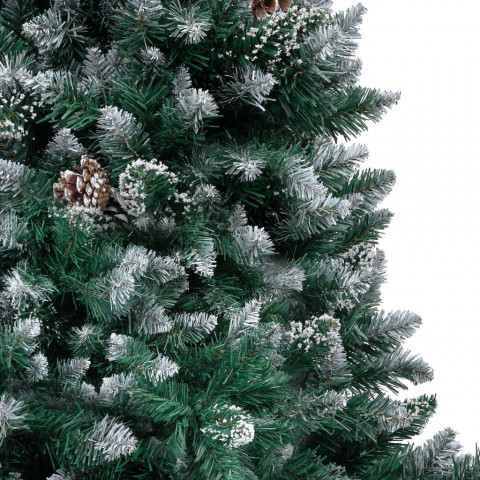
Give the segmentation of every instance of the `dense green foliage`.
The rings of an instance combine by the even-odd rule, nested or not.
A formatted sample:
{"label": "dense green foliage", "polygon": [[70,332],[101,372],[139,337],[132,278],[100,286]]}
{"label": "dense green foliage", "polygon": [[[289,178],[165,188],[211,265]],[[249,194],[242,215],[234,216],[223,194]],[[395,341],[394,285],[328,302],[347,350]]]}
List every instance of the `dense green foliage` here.
{"label": "dense green foliage", "polygon": [[[400,95],[357,86],[361,64],[354,56],[364,9],[360,4],[343,13],[332,13],[326,0],[295,0],[286,11],[257,19],[246,0],[0,0],[0,475],[4,478],[65,480],[70,479],[267,480],[479,478],[478,458],[460,457],[453,432],[447,428],[422,448],[413,449],[408,441],[420,431],[436,408],[435,396],[400,401],[387,394],[432,379],[432,368],[401,345],[420,326],[421,318],[410,312],[384,313],[380,308],[380,286],[384,280],[385,258],[375,245],[393,215],[378,206],[396,181],[393,171],[359,169],[369,153],[363,145],[341,145],[340,140],[355,137],[396,103]],[[92,208],[93,197],[77,178],[89,158],[98,161],[97,179],[111,183],[111,198],[107,209]],[[61,197],[69,189],[81,203],[74,205]]]}

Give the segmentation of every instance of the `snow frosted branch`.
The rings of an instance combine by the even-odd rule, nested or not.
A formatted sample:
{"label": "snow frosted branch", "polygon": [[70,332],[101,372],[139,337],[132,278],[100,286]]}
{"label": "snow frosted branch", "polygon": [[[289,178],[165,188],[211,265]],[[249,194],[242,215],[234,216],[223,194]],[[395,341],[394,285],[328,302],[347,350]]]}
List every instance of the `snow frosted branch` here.
{"label": "snow frosted branch", "polygon": [[0,447],[11,430],[26,429],[29,427],[23,422],[26,418],[26,413],[24,413],[25,404],[21,401],[16,399],[8,394],[3,393],[0,397]]}
{"label": "snow frosted branch", "polygon": [[227,315],[230,319],[229,329],[227,335],[227,340],[232,341],[237,340],[240,336],[253,329],[257,329],[260,319],[260,315],[262,304],[260,301],[254,299],[249,301],[241,309],[230,309],[227,311]]}
{"label": "snow frosted branch", "polygon": [[192,127],[195,133],[198,133],[205,118],[206,119],[216,117],[219,113],[218,107],[213,97],[207,90],[191,88],[179,93],[177,97],[177,107],[181,116],[188,125]]}
{"label": "snow frosted branch", "polygon": [[184,7],[177,1],[170,4],[166,12],[167,27],[170,31],[171,38],[177,38],[185,44],[196,44],[202,41],[211,27],[212,21],[208,14],[200,9],[196,4],[189,7]]}
{"label": "snow frosted branch", "polygon": [[5,275],[2,279],[5,285],[5,295],[10,299],[13,306],[20,309],[24,305],[29,302],[39,305],[47,301],[55,289],[53,284],[48,278],[40,276],[35,277],[19,269],[13,269],[10,273]]}
{"label": "snow frosted branch", "polygon": [[93,447],[90,457],[92,462],[99,463],[104,460],[109,461],[113,461],[125,456],[129,456],[133,454],[137,448],[138,441],[134,436],[132,432],[127,426],[113,418],[106,415],[101,421],[95,424],[92,431],[87,440]]}
{"label": "snow frosted branch", "polygon": [[271,73],[266,72],[250,67],[245,67],[237,71],[231,76],[231,80],[227,82],[221,87],[219,95],[223,103],[230,103],[236,101],[240,101],[258,108],[263,111],[265,110],[262,104],[267,100],[273,88],[278,82]]}

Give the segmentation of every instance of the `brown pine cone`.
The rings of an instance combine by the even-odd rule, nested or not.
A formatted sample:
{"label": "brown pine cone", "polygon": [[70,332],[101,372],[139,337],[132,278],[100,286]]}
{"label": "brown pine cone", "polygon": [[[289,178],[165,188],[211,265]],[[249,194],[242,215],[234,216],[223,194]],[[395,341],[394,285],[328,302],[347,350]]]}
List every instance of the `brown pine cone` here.
{"label": "brown pine cone", "polygon": [[278,0],[280,8],[283,12],[286,12],[288,9],[291,3],[291,0]]}
{"label": "brown pine cone", "polygon": [[277,9],[277,5],[283,12],[287,11],[292,0],[253,0],[251,7],[254,14],[258,17],[262,19],[268,14],[274,13]]}
{"label": "brown pine cone", "polygon": [[102,211],[106,209],[113,190],[109,183],[106,173],[96,160],[91,159],[84,154],[81,159],[81,166],[74,166],[78,173],[68,170],[61,173],[61,176],[53,186],[55,196],[61,200],[65,199],[69,202],[68,206],[83,206],[89,208],[98,208]]}
{"label": "brown pine cone", "polygon": [[122,198],[118,194],[113,197],[111,197],[109,202],[104,211],[103,214],[106,220],[110,224],[121,224],[125,227],[128,223],[129,225],[129,221],[126,211]]}

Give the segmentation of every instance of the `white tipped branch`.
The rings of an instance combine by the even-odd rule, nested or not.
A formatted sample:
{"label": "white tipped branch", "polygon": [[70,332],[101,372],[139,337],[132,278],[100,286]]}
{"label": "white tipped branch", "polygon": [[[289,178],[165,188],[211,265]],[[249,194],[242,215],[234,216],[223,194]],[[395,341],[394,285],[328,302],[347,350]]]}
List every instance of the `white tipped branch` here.
{"label": "white tipped branch", "polygon": [[45,153],[45,157],[51,165],[72,164],[80,158],[87,153],[84,147],[80,143],[70,128],[63,128],[59,130],[48,144]]}
{"label": "white tipped branch", "polygon": [[28,222],[22,221],[14,211],[9,211],[7,212],[0,212],[1,217],[0,220],[0,253],[7,253],[16,250],[20,251],[24,250],[29,236]]}
{"label": "white tipped branch", "polygon": [[185,275],[185,270],[180,264],[179,259],[167,256],[163,257],[158,255],[155,251],[146,249],[145,247],[138,245],[131,244],[125,248],[113,248],[109,250],[107,254],[112,261],[117,266],[112,270],[117,270],[123,274],[132,276],[136,280],[140,280],[146,278],[162,284],[166,283],[179,277]]}
{"label": "white tipped branch", "polygon": [[128,142],[128,138],[134,134],[138,127],[137,122],[131,113],[125,111],[115,106],[107,106],[100,109],[101,115],[97,125],[100,131],[104,135],[105,140],[122,139]]}
{"label": "white tipped branch", "polygon": [[357,144],[352,144],[347,147],[344,145],[336,145],[332,142],[322,138],[317,145],[317,150],[313,158],[313,164],[319,175],[320,180],[329,186],[330,189],[339,187],[338,176],[346,180],[350,179],[357,169],[359,164],[365,161],[368,157],[369,152],[365,145]]}
{"label": "white tipped branch", "polygon": [[387,314],[383,311],[379,311],[372,319],[367,332],[367,337],[375,341],[394,341],[400,343],[404,340],[411,337],[421,325],[422,321],[418,315],[408,311],[401,311],[391,312]]}
{"label": "white tipped branch", "polygon": [[161,354],[159,354],[156,358],[150,361],[145,363],[142,367],[145,374],[154,384],[157,384],[164,381],[168,378],[173,376],[177,374],[180,368],[178,364]]}
{"label": "white tipped branch", "polygon": [[180,367],[177,364],[161,354],[154,356],[145,344],[138,340],[126,335],[112,333],[108,341],[108,346],[106,354],[106,358],[110,361],[119,362],[123,365],[127,365],[131,368],[133,368],[154,383],[161,382],[177,373]]}
{"label": "white tipped branch", "polygon": [[202,312],[196,312],[194,313],[184,313],[180,314],[175,317],[175,326],[183,331],[187,331],[202,337],[211,333],[215,328],[217,324],[217,316]]}
{"label": "white tipped branch", "polygon": [[75,476],[69,472],[62,469],[58,469],[55,473],[48,477],[46,480],[76,480]]}
{"label": "white tipped branch", "polygon": [[37,339],[41,331],[41,321],[32,314],[30,316],[26,318],[19,318],[17,317],[12,327],[6,327],[4,330],[4,335],[3,344],[6,351],[3,360],[7,368],[12,367],[12,359],[18,354],[29,356],[34,352],[37,347]]}
{"label": "white tipped branch", "polygon": [[13,269],[10,274],[7,274],[2,278],[5,285],[5,294],[10,300],[13,306],[17,308],[21,308],[25,304],[30,302],[38,306],[49,300],[50,296],[55,290],[54,286],[48,278],[39,276],[35,277],[26,274],[23,270]]}
{"label": "white tipped branch", "polygon": [[102,332],[100,326],[88,323],[78,327],[73,327],[72,332],[68,341],[70,347],[77,353],[89,352],[93,350],[94,345],[100,338]]}
{"label": "white tipped branch", "polygon": [[167,20],[166,25],[170,32],[170,37],[178,39],[185,44],[196,44],[202,41],[206,36],[208,31],[211,27],[213,21],[208,14],[195,5],[188,7],[184,7],[177,1],[170,4],[166,12],[166,16]]}
{"label": "white tipped branch", "polygon": [[284,218],[278,222],[278,226],[282,235],[285,240],[300,240],[309,238],[313,235],[321,232],[328,228],[337,224],[338,220],[346,217],[351,211],[352,204],[349,199],[341,198],[336,198],[328,194],[322,197],[317,197],[311,200],[293,200],[284,210]]}
{"label": "white tipped branch", "polygon": [[246,226],[248,222],[247,216],[246,215],[245,208],[241,203],[236,203],[233,212],[228,221],[229,225],[228,231],[232,233],[236,230]]}
{"label": "white tipped branch", "polygon": [[222,86],[219,93],[222,103],[231,103],[236,101],[240,101],[265,111],[265,109],[262,104],[268,100],[273,100],[268,98],[274,86],[278,83],[274,76],[270,73],[249,67],[245,67],[236,71],[230,78],[232,79]]}
{"label": "white tipped branch", "polygon": [[314,201],[321,202],[328,197],[328,189],[320,182],[313,166],[309,164],[303,156],[296,154],[288,154],[276,160],[272,166],[276,175],[282,180],[287,194],[293,198],[306,201]]}
{"label": "white tipped branch", "polygon": [[335,413],[344,409],[347,403],[347,399],[345,393],[333,390],[327,390],[325,393],[318,397],[315,397],[314,404],[317,409],[318,413],[322,415],[331,415]]}
{"label": "white tipped branch", "polygon": [[178,95],[192,88],[192,82],[190,74],[186,67],[180,67],[173,81],[173,94]]}
{"label": "white tipped branch", "polygon": [[75,15],[66,15],[65,20],[62,16],[60,10],[51,8],[22,25],[22,33],[28,38],[32,39],[41,54],[51,54],[70,43],[85,43],[87,39],[84,34],[87,28],[82,25],[75,24]]}
{"label": "white tipped branch", "polygon": [[95,424],[92,431],[87,440],[87,441],[93,448],[89,449],[90,453],[89,457],[93,464],[99,464],[104,461],[112,461],[117,460],[123,457],[132,455],[135,451],[139,442],[134,436],[132,432],[127,426],[113,418],[106,415],[101,421]]}
{"label": "white tipped branch", "polygon": [[267,164],[267,162],[259,155],[255,153],[252,149],[247,146],[237,146],[225,150],[223,162],[227,168],[226,174],[233,176],[244,182],[254,180],[260,176]]}
{"label": "white tipped branch", "polygon": [[139,308],[134,309],[133,312],[135,320],[135,327],[139,333],[150,335],[165,333],[171,330],[173,326],[173,321],[167,314],[164,308],[153,301],[150,301],[149,303]]}
{"label": "white tipped branch", "polygon": [[97,279],[92,286],[92,296],[95,298],[105,298],[106,293],[108,299],[111,312],[117,315],[121,315],[127,311],[128,304],[135,294],[135,280],[132,275],[120,269],[113,269],[107,276]]}
{"label": "white tipped branch", "polygon": [[322,360],[320,360],[315,368],[320,380],[324,383],[339,382],[343,382],[350,379],[352,376],[350,370],[346,353],[343,345],[343,341],[340,332],[340,323],[337,321],[331,323],[331,328],[327,336],[328,338],[326,343],[329,347],[329,351]]}
{"label": "white tipped branch", "polygon": [[311,265],[312,269],[309,271],[314,279],[314,282],[324,285],[328,285],[328,290],[319,294],[324,295],[324,300],[330,309],[343,308],[351,309],[359,302],[362,296],[367,293],[371,286],[374,276],[382,271],[383,258],[380,254],[380,257],[375,256],[371,265],[365,265],[361,268],[357,269],[342,259],[328,259],[322,260]]}
{"label": "white tipped branch", "polygon": [[388,388],[395,392],[397,388],[407,388],[401,380],[409,380],[415,385],[427,382],[432,380],[434,376],[433,369],[420,357],[416,355],[412,355],[410,351],[406,350],[399,346],[394,350],[378,356],[372,355],[365,355],[363,361],[356,366],[355,376],[358,378],[365,378],[372,384],[384,385]]}
{"label": "white tipped branch", "polygon": [[138,158],[148,151],[149,136],[144,133],[141,123],[131,114],[115,106],[107,106],[100,109],[101,114],[97,123],[97,127],[100,149],[105,156],[111,159],[124,162]]}
{"label": "white tipped branch", "polygon": [[25,404],[21,401],[16,399],[8,394],[3,393],[0,397],[0,447],[10,432],[10,431],[22,429],[28,429],[28,426],[23,422],[26,418],[26,413],[24,413]]}
{"label": "white tipped branch", "polygon": [[156,47],[151,46],[147,47],[141,51],[141,58],[143,63],[148,67],[157,67],[162,66],[166,63],[165,55]]}
{"label": "white tipped branch", "polygon": [[363,20],[363,16],[366,14],[367,10],[361,3],[356,4],[343,12],[338,13],[335,17],[335,22],[340,28],[345,39],[349,40],[351,42],[349,46],[350,47],[352,54],[356,46],[356,40],[360,39],[359,27]]}
{"label": "white tipped branch", "polygon": [[293,291],[302,291],[304,282],[306,278],[304,269],[299,265],[292,261],[291,262],[285,261],[270,261],[263,264],[261,268],[263,273],[263,279],[267,295],[279,296],[281,297],[289,294]]}
{"label": "white tipped branch", "polygon": [[247,302],[243,307],[238,309],[231,308],[225,313],[230,320],[229,329],[226,338],[229,341],[234,341],[244,334],[251,330],[257,329],[259,324],[262,305],[260,301],[254,299]]}
{"label": "white tipped branch", "polygon": [[49,372],[48,369],[49,366],[47,358],[43,353],[39,352],[31,357],[31,363],[27,366],[26,371],[27,381],[30,383],[34,383],[39,381],[47,377]]}
{"label": "white tipped branch", "polygon": [[377,428],[379,432],[386,432],[393,433],[399,430],[410,426],[415,418],[413,414],[408,409],[405,404],[398,401],[391,401],[387,406],[377,413]]}
{"label": "white tipped branch", "polygon": [[22,183],[25,181],[30,171],[26,166],[20,163],[8,161],[0,158],[0,196],[17,196],[21,190]]}
{"label": "white tipped branch", "polygon": [[15,54],[4,54],[0,60],[0,93],[4,92],[6,94],[13,88],[14,88],[20,84],[23,88],[28,89],[30,88],[33,82],[33,74],[29,68],[31,65],[31,60],[27,59],[25,52],[20,52]]}
{"label": "white tipped branch", "polygon": [[218,254],[215,250],[215,245],[213,239],[201,236],[197,238],[195,243],[186,253],[185,257],[188,267],[193,268],[195,272],[204,277],[212,277],[216,266],[216,258]]}
{"label": "white tipped branch", "polygon": [[109,336],[106,358],[111,361],[116,361],[127,357],[132,350],[135,340],[131,337],[125,335],[113,333]]}
{"label": "white tipped branch", "polygon": [[212,95],[206,90],[193,88],[180,92],[177,97],[177,107],[181,116],[188,125],[192,127],[194,132],[198,133],[205,119],[217,117],[219,113],[217,105]]}
{"label": "white tipped branch", "polygon": [[111,406],[115,399],[118,394],[123,391],[127,391],[132,388],[136,385],[136,381],[133,375],[130,373],[126,375],[123,373],[115,374],[110,377],[106,377],[102,379],[102,384],[99,391],[98,398],[99,403],[105,406]]}
{"label": "white tipped branch", "polygon": [[152,260],[147,271],[147,277],[161,284],[169,282],[185,275],[185,268],[180,263],[179,258],[168,256],[160,256],[156,255]]}
{"label": "white tipped branch", "polygon": [[74,387],[79,385],[80,381],[82,381],[86,373],[89,368],[91,363],[88,358],[79,357],[75,357],[75,358],[62,361],[58,363],[58,374],[61,381],[65,387]]}
{"label": "white tipped branch", "polygon": [[82,66],[80,86],[86,91],[93,86],[94,91],[98,93],[114,79],[116,75],[116,69],[118,61],[118,50],[114,47],[112,48],[104,55],[98,47],[92,47],[87,49],[87,53]]}
{"label": "white tipped branch", "polygon": [[313,66],[314,72],[326,81],[329,81],[328,73],[325,72],[325,66],[329,66],[327,62],[332,62],[334,56],[342,51],[344,46],[344,35],[338,25],[320,25],[313,33],[308,36],[304,42],[305,49],[308,49],[308,54],[305,55]]}
{"label": "white tipped branch", "polygon": [[11,350],[20,350],[29,356],[35,349],[37,344],[36,341],[41,331],[41,323],[39,319],[32,315],[27,318],[20,318],[16,320],[12,330],[12,339]]}
{"label": "white tipped branch", "polygon": [[264,229],[263,227],[251,226],[247,225],[236,229],[232,234],[233,242],[233,248],[232,255],[237,262],[253,265],[258,263],[264,257],[275,253],[274,244],[269,235]]}
{"label": "white tipped branch", "polygon": [[434,435],[433,439],[428,440],[422,447],[417,447],[406,459],[404,463],[404,478],[438,478],[450,475],[454,462],[455,457],[461,449],[460,443],[455,440],[456,433],[449,427]]}

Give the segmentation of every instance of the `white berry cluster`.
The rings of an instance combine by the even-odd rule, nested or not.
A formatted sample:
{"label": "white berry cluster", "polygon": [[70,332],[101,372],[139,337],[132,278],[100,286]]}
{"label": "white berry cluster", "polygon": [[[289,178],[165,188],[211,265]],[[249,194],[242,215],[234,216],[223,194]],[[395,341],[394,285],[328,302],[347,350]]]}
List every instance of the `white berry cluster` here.
{"label": "white berry cluster", "polygon": [[[68,220],[69,226],[81,229],[90,234],[95,234],[110,229],[114,229],[118,228],[118,225],[104,214],[102,210],[98,208],[75,205],[67,209],[59,208],[55,206],[52,206],[49,215],[50,219],[52,217],[63,218]],[[85,241],[85,245],[94,240],[94,235],[90,235],[90,237]]]}
{"label": "white berry cluster", "polygon": [[253,441],[255,431],[254,426],[249,415],[245,414],[241,408],[235,405],[224,405],[214,404],[213,409],[216,416],[215,422],[207,427],[201,428],[202,433],[208,434],[211,439],[219,441],[231,449],[238,448],[247,444]]}
{"label": "white berry cluster", "polygon": [[0,90],[0,140],[7,141],[21,141],[26,135],[25,124],[29,121],[35,119],[36,115],[37,115],[33,108],[39,103],[35,102],[31,105],[22,105],[22,103],[25,99],[25,94],[21,93],[14,89],[11,95],[5,96]]}
{"label": "white berry cluster", "polygon": [[144,213],[146,209],[144,201],[146,197],[144,179],[146,174],[152,172],[158,176],[163,176],[167,178],[169,183],[173,184],[177,182],[178,178],[174,173],[169,171],[167,166],[156,159],[148,161],[141,159],[137,159],[127,166],[126,170],[119,176],[119,191],[128,213],[133,216],[137,217]]}
{"label": "white berry cluster", "polygon": [[[174,203],[183,204],[183,209],[182,213],[185,214],[189,213],[191,209],[191,207],[193,203],[193,198],[190,194],[189,192],[183,192],[179,193],[175,191],[173,195],[174,199]],[[174,217],[177,215],[169,208],[164,209],[167,213],[171,213],[172,217]]]}
{"label": "white berry cluster", "polygon": [[290,344],[295,345],[300,350],[307,352],[315,345],[319,345],[332,346],[338,334],[340,327],[340,322],[326,313],[320,317],[313,316],[304,322],[290,322],[290,331],[285,333]]}
{"label": "white berry cluster", "polygon": [[[195,210],[201,210],[214,204],[219,202],[221,199],[220,193],[214,185],[208,184],[197,185],[192,194],[192,184],[190,184],[190,189],[184,192],[173,192],[173,202],[176,204],[181,204],[184,209],[180,212],[184,215],[190,213],[193,206]],[[165,208],[165,212],[171,215],[171,217],[175,217],[176,215],[170,207]]]}
{"label": "white berry cluster", "polygon": [[78,227],[88,232],[92,231],[96,232],[102,230],[103,227],[94,222],[96,217],[98,220],[102,219],[102,211],[98,208],[91,208],[83,206],[73,206],[68,209],[61,209],[56,206],[52,207],[50,217],[55,216],[53,217],[68,219],[69,225],[73,227]]}
{"label": "white berry cluster", "polygon": [[[264,23],[259,27],[252,27],[246,31],[246,36],[255,37],[259,38],[258,42],[251,51],[251,55],[245,55],[245,59],[253,62],[258,59],[258,54],[268,43],[269,49],[273,46],[276,50],[275,57],[269,60],[268,64],[271,68],[280,62],[283,54],[287,57],[291,57],[293,51],[300,49],[301,43],[301,34],[307,30],[308,26],[317,24],[319,19],[324,15],[321,10],[317,8],[311,8],[309,9],[295,5],[288,10],[288,12],[278,11],[272,14],[269,18],[268,22]],[[297,63],[302,63],[301,59],[297,59]]]}

